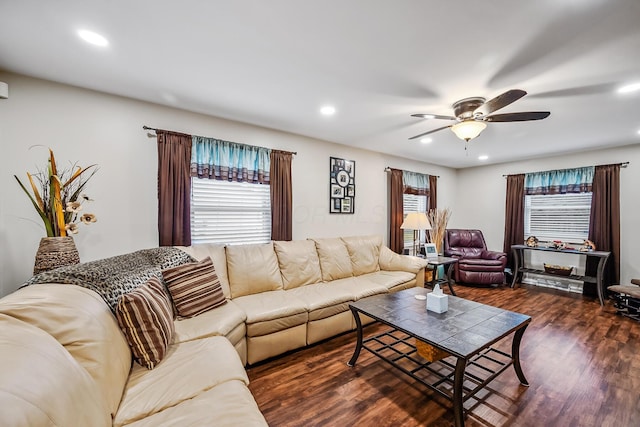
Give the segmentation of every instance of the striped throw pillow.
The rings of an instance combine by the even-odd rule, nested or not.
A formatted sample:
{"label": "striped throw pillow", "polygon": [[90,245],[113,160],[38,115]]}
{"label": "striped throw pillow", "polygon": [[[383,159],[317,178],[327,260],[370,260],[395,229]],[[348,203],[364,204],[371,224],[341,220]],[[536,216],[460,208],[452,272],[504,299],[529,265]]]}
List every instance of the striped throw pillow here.
{"label": "striped throw pillow", "polygon": [[208,257],[199,262],[184,264],[173,268],[167,269],[162,271],[163,277],[166,283],[178,315],[182,317],[192,317],[225,304],[226,300],[219,280],[214,268],[211,258]]}
{"label": "striped throw pillow", "polygon": [[116,317],[137,362],[148,369],[153,369],[164,357],[168,347],[172,341],[174,332],[173,312],[170,299],[163,285],[158,278],[152,277],[144,284],[119,298],[116,308]]}

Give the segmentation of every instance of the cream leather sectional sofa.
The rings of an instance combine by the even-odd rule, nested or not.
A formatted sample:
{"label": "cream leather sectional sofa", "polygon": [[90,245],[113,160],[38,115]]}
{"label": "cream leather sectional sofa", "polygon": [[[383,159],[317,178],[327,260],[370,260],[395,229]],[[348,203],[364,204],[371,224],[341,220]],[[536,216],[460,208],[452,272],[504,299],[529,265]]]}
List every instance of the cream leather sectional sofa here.
{"label": "cream leather sectional sofa", "polygon": [[200,245],[182,249],[199,259],[211,256],[228,303],[192,318],[175,320],[174,341],[162,362],[151,371],[132,361],[131,352],[112,312],[99,294],[76,285],[44,284],[27,286],[0,300],[0,425],[5,426],[259,426],[267,425],[247,386],[249,381],[244,366],[355,328],[348,302],[374,294],[390,292],[422,284],[425,260],[397,255],[384,246],[379,236],[309,240],[240,246]]}
{"label": "cream leather sectional sofa", "polygon": [[355,328],[355,322],[348,307],[348,303],[371,295],[397,291],[418,285],[423,286],[424,269],[428,263],[420,258],[398,255],[382,244],[382,236],[359,236],[355,237],[313,239],[293,241],[277,241],[266,244],[229,246],[206,244],[181,248],[198,260],[210,256],[229,302],[223,306],[190,319],[176,322],[176,335],[181,342],[214,334],[225,336],[232,342],[244,363],[252,364],[293,349],[306,346]]}

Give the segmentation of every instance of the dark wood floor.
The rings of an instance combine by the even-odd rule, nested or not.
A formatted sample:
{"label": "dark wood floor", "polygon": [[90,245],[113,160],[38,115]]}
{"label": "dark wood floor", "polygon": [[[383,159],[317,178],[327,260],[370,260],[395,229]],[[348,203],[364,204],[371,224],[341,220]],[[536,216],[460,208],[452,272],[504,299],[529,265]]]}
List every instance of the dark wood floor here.
{"label": "dark wood floor", "polygon": [[[521,359],[524,372],[531,385],[527,387],[520,385],[513,369],[509,369],[491,383],[480,401],[466,401],[468,426],[640,426],[640,324],[630,319],[616,315],[609,301],[603,310],[596,299],[538,287],[526,285],[515,290],[508,288],[487,289],[456,286],[458,296],[530,315],[533,319],[524,336],[521,349]],[[250,388],[270,426],[449,426],[454,423],[450,403],[435,395],[422,385],[366,351],[362,352],[355,368],[346,365],[354,350],[355,336],[353,332],[249,368]],[[510,338],[498,347],[510,352]],[[381,326],[372,325],[365,328],[365,333],[372,333]]]}

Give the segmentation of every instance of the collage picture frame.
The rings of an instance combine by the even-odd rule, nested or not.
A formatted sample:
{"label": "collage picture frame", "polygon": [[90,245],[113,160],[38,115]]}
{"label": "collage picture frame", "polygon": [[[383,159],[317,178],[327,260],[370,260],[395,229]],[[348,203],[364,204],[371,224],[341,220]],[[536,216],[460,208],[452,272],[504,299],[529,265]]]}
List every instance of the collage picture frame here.
{"label": "collage picture frame", "polygon": [[355,161],[334,157],[330,157],[330,180],[329,184],[330,188],[329,209],[329,213],[342,214],[354,214],[355,210]]}

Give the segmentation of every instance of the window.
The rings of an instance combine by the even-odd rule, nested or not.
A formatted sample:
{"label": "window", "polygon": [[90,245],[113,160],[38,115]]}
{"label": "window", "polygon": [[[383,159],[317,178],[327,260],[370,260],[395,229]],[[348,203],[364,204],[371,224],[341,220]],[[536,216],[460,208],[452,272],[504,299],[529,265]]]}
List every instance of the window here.
{"label": "window", "polygon": [[270,241],[271,231],[270,189],[269,185],[233,182],[209,179],[192,178],[191,213],[191,225],[192,243],[219,243],[234,244],[265,243]]}
{"label": "window", "polygon": [[525,237],[534,235],[541,241],[561,240],[566,242],[579,243],[588,238],[592,192],[583,193],[558,194],[550,195],[525,195]]}
{"label": "window", "polygon": [[[403,194],[403,209],[404,215],[403,220],[409,212],[426,212],[427,208],[427,196],[419,195]],[[414,230],[403,229],[404,245],[404,249],[409,250],[411,254],[414,243]],[[425,241],[425,230],[420,230],[419,239],[420,243]]]}

